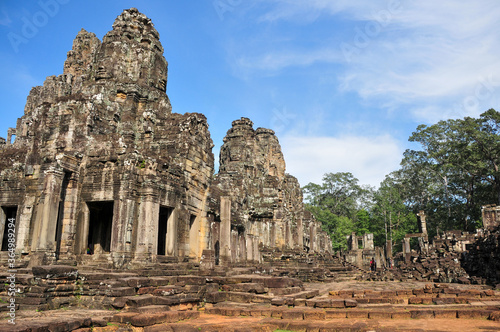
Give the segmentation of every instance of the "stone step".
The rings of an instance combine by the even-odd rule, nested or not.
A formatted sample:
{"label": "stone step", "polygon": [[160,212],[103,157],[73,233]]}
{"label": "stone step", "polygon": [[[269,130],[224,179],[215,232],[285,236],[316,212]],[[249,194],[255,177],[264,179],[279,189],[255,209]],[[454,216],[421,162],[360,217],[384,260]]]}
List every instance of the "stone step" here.
{"label": "stone step", "polygon": [[158,324],[171,323],[192,319],[197,319],[200,315],[200,313],[196,311],[165,311],[163,312],[149,313],[129,312],[125,312],[117,314],[112,317],[111,321],[114,322],[129,324],[135,327],[143,327],[150,326]]}
{"label": "stone step", "polygon": [[343,308],[334,309],[316,308],[298,308],[274,307],[270,308],[266,307],[250,307],[246,308],[231,306],[221,306],[204,309],[207,314],[227,316],[241,316],[270,317],[278,319],[309,320],[352,319],[428,319],[432,318],[443,319],[483,319],[500,320],[500,311],[498,308],[486,307],[484,308],[478,307],[455,309],[445,309],[441,308],[433,309],[427,307],[423,308],[376,308],[371,310],[364,308],[351,308],[347,309]]}

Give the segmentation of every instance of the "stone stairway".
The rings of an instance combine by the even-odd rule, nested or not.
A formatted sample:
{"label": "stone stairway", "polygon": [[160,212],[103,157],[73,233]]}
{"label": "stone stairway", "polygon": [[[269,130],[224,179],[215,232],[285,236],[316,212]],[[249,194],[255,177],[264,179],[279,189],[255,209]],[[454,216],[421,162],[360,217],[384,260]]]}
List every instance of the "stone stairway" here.
{"label": "stone stairway", "polygon": [[[53,331],[97,331],[101,328],[111,331],[109,325],[118,327],[130,326],[147,331],[191,330],[222,331],[234,331],[235,322],[226,320],[251,320],[245,331],[273,331],[278,328],[294,331],[310,330],[317,331],[345,320],[349,322],[364,320],[372,322],[414,319],[480,320],[494,324],[500,323],[500,292],[484,286],[437,284],[414,284],[337,281],[306,283],[295,277],[271,275],[281,272],[274,270],[270,275],[262,273],[261,268],[249,267],[221,268],[205,273],[195,264],[187,262],[176,263],[162,262],[155,267],[133,270],[117,270],[55,265],[20,269],[16,273],[16,308],[20,322],[13,331],[31,331],[33,326],[38,326],[40,331],[48,330]],[[0,276],[0,298],[4,304],[0,305],[0,311],[8,312],[7,280],[8,274],[3,272]],[[333,264],[327,268],[334,273],[343,273],[343,269]],[[5,321],[0,321],[0,331],[7,326]],[[38,320],[30,319],[39,315],[44,315]],[[214,324],[214,320],[227,322]]]}

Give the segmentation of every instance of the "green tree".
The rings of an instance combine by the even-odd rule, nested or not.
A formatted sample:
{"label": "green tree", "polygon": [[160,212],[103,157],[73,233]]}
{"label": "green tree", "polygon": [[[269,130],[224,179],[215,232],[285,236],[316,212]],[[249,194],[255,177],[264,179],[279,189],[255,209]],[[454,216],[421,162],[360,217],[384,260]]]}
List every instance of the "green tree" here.
{"label": "green tree", "polygon": [[470,118],[441,121],[431,126],[420,125],[408,140],[422,144],[420,150],[407,150],[404,155],[400,172],[404,179],[405,187],[406,202],[415,212],[422,209],[429,215],[429,232],[433,235],[435,229],[456,229],[472,230],[479,225],[481,205],[500,202],[500,174],[498,170],[500,163],[500,114],[492,109],[481,115],[479,119]]}
{"label": "green tree", "polygon": [[347,249],[347,242],[346,237],[353,232],[363,234],[369,230],[369,220],[370,216],[367,210],[362,209],[368,206],[366,202],[371,202],[372,189],[368,187],[362,187],[358,184],[359,180],[350,173],[346,172],[330,173],[325,174],[321,185],[310,183],[303,188],[306,202],[306,208],[313,213],[317,220],[321,222],[324,230],[328,232],[332,240],[334,250]]}
{"label": "green tree", "polygon": [[408,233],[415,233],[417,226],[417,220],[416,216],[405,202],[403,194],[404,187],[398,172],[394,172],[386,177],[375,194],[374,205],[372,210],[373,230],[376,245],[381,246],[385,245],[387,241],[391,241],[393,248],[401,250],[400,243],[404,236]]}

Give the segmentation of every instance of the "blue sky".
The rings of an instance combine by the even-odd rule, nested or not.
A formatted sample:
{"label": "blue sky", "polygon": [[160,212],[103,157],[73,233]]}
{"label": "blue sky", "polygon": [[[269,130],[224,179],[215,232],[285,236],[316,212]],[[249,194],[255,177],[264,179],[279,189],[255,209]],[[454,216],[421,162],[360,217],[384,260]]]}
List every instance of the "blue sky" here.
{"label": "blue sky", "polygon": [[15,127],[17,118],[22,117],[27,95],[33,86],[42,85],[47,76],[62,74],[64,60],[78,31],[83,28],[96,34],[101,40],[123,9],[134,7],[151,18],[159,34],[169,66],[167,89],[175,113],[198,112],[207,115],[217,160],[222,139],[234,120],[243,116],[251,118],[256,127],[274,128],[282,145],[288,172],[297,177],[302,185],[312,182],[319,183],[325,172],[352,172],[362,183],[377,186],[389,172],[398,169],[405,148],[419,148],[406,141],[419,124],[432,124],[442,119],[476,116],[490,108],[500,109],[500,28],[500,4],[496,0],[460,1],[395,0],[385,1],[310,0],[102,1],[51,0],[33,1],[1,0],[0,5],[0,117],[0,137],[6,137],[8,127]]}

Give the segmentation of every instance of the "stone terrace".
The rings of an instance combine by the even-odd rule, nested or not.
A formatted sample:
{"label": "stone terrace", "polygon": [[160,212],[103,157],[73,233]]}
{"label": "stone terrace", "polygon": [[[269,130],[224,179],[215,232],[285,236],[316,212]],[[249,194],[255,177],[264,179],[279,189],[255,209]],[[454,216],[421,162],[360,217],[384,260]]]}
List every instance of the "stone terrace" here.
{"label": "stone terrace", "polygon": [[[433,322],[443,332],[449,327],[471,324],[471,331],[482,326],[491,330],[500,329],[500,292],[483,285],[444,284],[411,282],[367,282],[345,281],[306,282],[285,276],[272,276],[275,271],[263,273],[262,268],[223,268],[205,272],[192,263],[165,263],[155,268],[135,270],[80,269],[69,266],[42,266],[18,270],[16,283],[19,290],[15,330],[6,320],[0,321],[0,330],[21,331],[196,331],[273,331],[279,328],[294,331],[366,331],[385,326],[391,331],[398,330],[390,324],[397,322],[398,329],[413,325],[414,321]],[[0,277],[4,289],[7,284],[7,273]],[[9,300],[5,289],[0,296],[5,303]],[[306,266],[295,263],[302,270]],[[0,308],[7,311],[7,303]],[[318,269],[320,276],[325,270]],[[439,322],[446,322],[446,328]]]}

